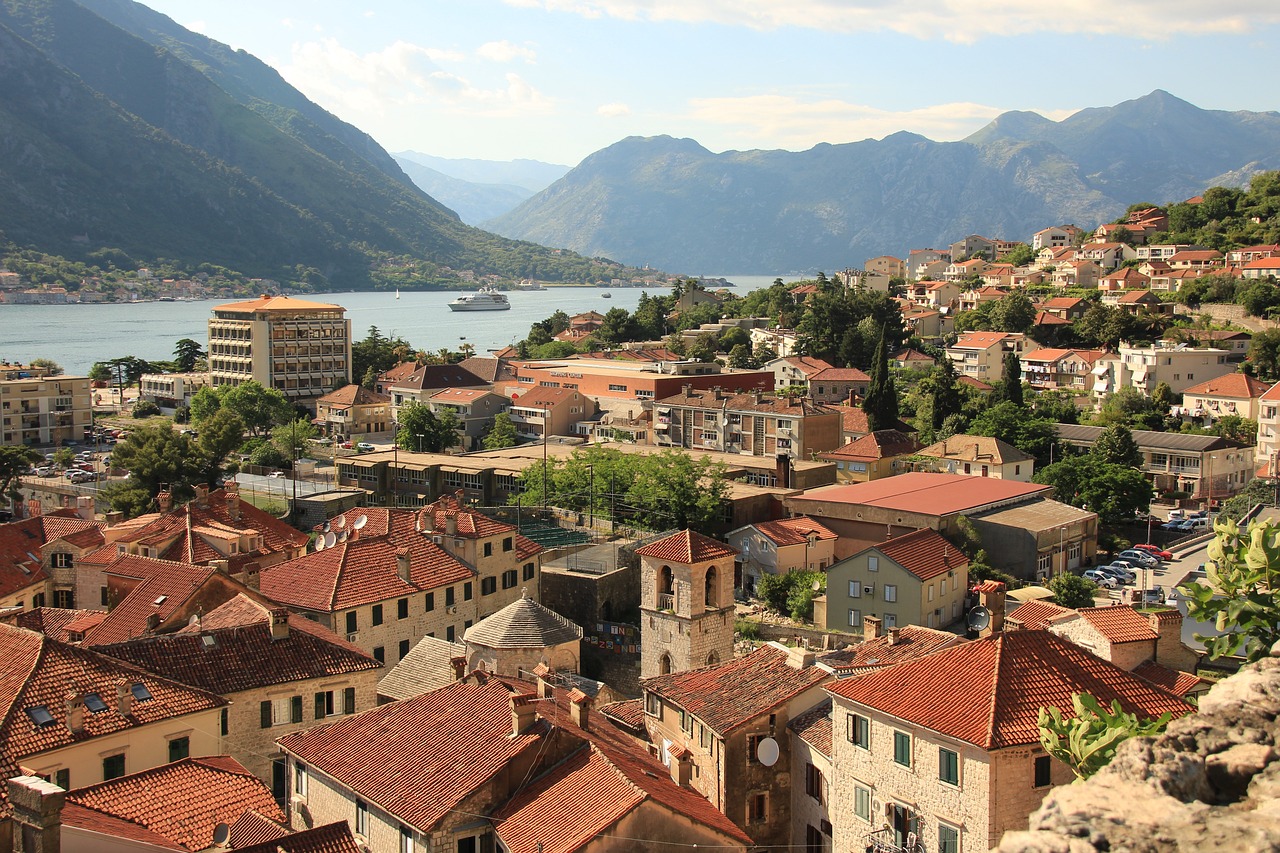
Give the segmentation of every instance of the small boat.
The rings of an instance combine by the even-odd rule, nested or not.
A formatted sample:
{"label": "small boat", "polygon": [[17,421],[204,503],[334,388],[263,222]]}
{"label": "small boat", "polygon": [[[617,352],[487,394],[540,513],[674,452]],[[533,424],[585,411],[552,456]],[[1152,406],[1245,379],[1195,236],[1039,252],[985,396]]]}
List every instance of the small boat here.
{"label": "small boat", "polygon": [[606,292],[601,294],[602,298],[606,298],[607,299],[612,297],[611,293]]}
{"label": "small boat", "polygon": [[511,306],[506,295],[490,288],[481,288],[475,295],[463,295],[447,304],[451,311],[484,311],[509,310]]}
{"label": "small boat", "polygon": [[395,296],[396,300],[400,300],[400,292],[398,288],[396,290]]}

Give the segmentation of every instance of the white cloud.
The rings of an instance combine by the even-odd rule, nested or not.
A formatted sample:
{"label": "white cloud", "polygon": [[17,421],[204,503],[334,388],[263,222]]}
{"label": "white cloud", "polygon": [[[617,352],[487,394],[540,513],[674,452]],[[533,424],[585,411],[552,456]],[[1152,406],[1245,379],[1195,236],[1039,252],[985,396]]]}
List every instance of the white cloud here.
{"label": "white cloud", "polygon": [[183,25],[187,29],[193,32],[207,35],[207,22],[203,20],[196,20]]}
{"label": "white cloud", "polygon": [[504,41],[489,42],[482,45],[476,50],[476,54],[479,58],[498,63],[506,64],[518,59],[522,59],[529,63],[533,63],[536,59],[536,54],[534,50],[503,40]]}
{"label": "white cloud", "polygon": [[629,106],[623,103],[614,102],[599,106],[595,112],[602,117],[613,118],[627,116],[631,114],[631,110]]}
{"label": "white cloud", "polygon": [[1280,5],[1268,0],[1066,0],[1047,7],[1043,0],[916,0],[893,3],[882,0],[685,0],[506,0],[508,5],[574,14],[589,18],[612,17],[626,20],[691,23],[711,23],[764,30],[789,27],[837,32],[869,32],[886,30],[924,39],[942,38],[959,42],[970,42],[984,37],[1036,33],[1136,36],[1147,39],[1180,34],[1249,33],[1263,25],[1280,23]]}
{"label": "white cloud", "polygon": [[[963,138],[1004,112],[1003,108],[968,102],[956,102],[900,111],[885,110],[838,100],[806,101],[783,95],[759,95],[737,98],[708,98],[691,100],[687,119],[729,129],[740,138],[754,140],[763,146],[802,150],[822,142],[836,143],[883,137],[902,130],[918,133],[933,140],[945,141]],[[1067,117],[1073,111],[1040,111],[1042,115],[1055,120]]]}
{"label": "white cloud", "polygon": [[512,116],[547,113],[554,103],[517,75],[506,73],[501,82],[488,86],[479,85],[444,66],[463,61],[465,57],[456,51],[437,50],[399,40],[381,50],[360,55],[330,38],[293,45],[291,60],[279,69],[285,78],[311,98],[346,119],[359,124],[362,119],[392,117],[406,108],[428,106],[469,115]]}

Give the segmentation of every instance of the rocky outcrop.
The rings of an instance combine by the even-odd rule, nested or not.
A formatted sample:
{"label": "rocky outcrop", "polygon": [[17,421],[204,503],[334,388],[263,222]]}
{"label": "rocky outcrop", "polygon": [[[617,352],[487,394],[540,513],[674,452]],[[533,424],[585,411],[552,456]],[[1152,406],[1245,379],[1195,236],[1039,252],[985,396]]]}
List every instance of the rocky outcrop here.
{"label": "rocky outcrop", "polygon": [[1121,745],[1113,762],[1087,782],[1056,788],[1030,818],[1028,831],[1007,833],[996,849],[1002,853],[1090,853],[1095,850],[1152,853],[1168,851],[1280,851],[1280,655],[1280,643],[1269,658],[1249,666],[1220,683],[1201,699],[1199,712],[1173,722],[1161,737],[1133,739]]}

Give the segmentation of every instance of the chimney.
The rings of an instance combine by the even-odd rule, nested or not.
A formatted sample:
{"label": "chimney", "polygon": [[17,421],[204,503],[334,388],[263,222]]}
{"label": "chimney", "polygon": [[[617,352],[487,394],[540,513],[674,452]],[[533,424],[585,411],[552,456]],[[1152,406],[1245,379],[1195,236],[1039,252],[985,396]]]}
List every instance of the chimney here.
{"label": "chimney", "polygon": [[159,626],[161,622],[160,614],[156,613],[147,614],[145,626],[148,633],[153,633]]}
{"label": "chimney", "polygon": [[1170,668],[1188,672],[1194,672],[1198,657],[1181,640],[1183,617],[1178,610],[1158,610],[1148,614],[1149,624],[1157,635],[1154,661]]}
{"label": "chimney", "polygon": [[794,669],[801,670],[813,665],[815,661],[815,653],[800,646],[788,648],[787,659],[788,666]]}
{"label": "chimney", "polygon": [[692,774],[692,752],[686,747],[675,753],[670,753],[670,773],[673,782],[682,787],[689,787]]}
{"label": "chimney", "polygon": [[251,562],[244,565],[240,574],[240,581],[252,590],[260,590],[260,582],[261,568],[259,563],[255,562]]}
{"label": "chimney", "polygon": [[693,388],[692,384],[685,384],[683,387],[684,396],[687,398],[693,398]]}
{"label": "chimney", "polygon": [[713,390],[714,392],[714,399],[718,401],[723,400],[724,397],[721,386],[715,386]]}
{"label": "chimney", "polygon": [[209,564],[214,570],[222,574],[227,575],[229,574],[229,561],[225,559],[217,559],[209,561]]}
{"label": "chimney", "polygon": [[990,614],[989,626],[978,633],[982,638],[1002,631],[1004,627],[1006,592],[1006,586],[1002,582],[987,580],[975,588],[979,594],[979,604],[988,610]]}
{"label": "chimney", "polygon": [[233,481],[228,481],[225,487],[225,494],[226,508],[228,516],[232,521],[238,521],[240,518],[240,500],[238,492],[238,485]]}
{"label": "chimney", "polygon": [[272,641],[287,639],[289,635],[288,616],[288,612],[286,608],[272,608],[270,611],[270,623],[271,637]]}
{"label": "chimney", "polygon": [[791,487],[790,483],[791,477],[790,459],[787,454],[780,453],[775,456],[775,475],[778,487],[786,489]]}
{"label": "chimney", "polygon": [[863,642],[878,639],[881,635],[882,620],[878,617],[868,615],[863,617]]}
{"label": "chimney", "polygon": [[13,850],[17,853],[60,853],[61,812],[64,804],[65,792],[56,785],[37,777],[25,775],[7,779],[7,790],[12,812],[12,819],[16,826],[12,834]]}
{"label": "chimney", "polygon": [[589,731],[589,712],[593,699],[575,687],[568,695],[570,720],[577,726],[585,731]]}
{"label": "chimney", "polygon": [[124,513],[121,511],[113,511],[107,513],[105,517],[108,528],[115,526],[124,520]]}
{"label": "chimney", "polygon": [[410,571],[411,567],[410,554],[410,550],[406,547],[400,547],[396,552],[397,575],[404,583],[410,583]]}
{"label": "chimney", "polygon": [[895,646],[899,644],[900,640],[900,628],[895,626],[888,629],[887,634],[889,646]]}
{"label": "chimney", "polygon": [[66,696],[66,720],[68,729],[76,736],[84,733],[84,724],[85,704],[83,696],[73,690],[69,690]]}
{"label": "chimney", "polygon": [[158,493],[156,498],[160,513],[166,514],[172,511],[172,496],[166,487]]}
{"label": "chimney", "polygon": [[79,496],[77,499],[77,513],[83,520],[91,522],[95,520],[95,499],[91,496]]}
{"label": "chimney", "polygon": [[530,693],[512,695],[509,700],[512,716],[513,729],[512,738],[517,737],[526,732],[538,718],[535,703],[537,697]]}
{"label": "chimney", "polygon": [[453,669],[455,680],[461,680],[465,677],[467,661],[465,657],[451,657],[449,662]]}
{"label": "chimney", "polygon": [[533,670],[538,690],[537,691],[538,696],[545,698],[551,698],[554,694],[555,671],[544,662],[540,662]]}
{"label": "chimney", "polygon": [[752,391],[752,396],[755,404],[760,404],[762,401],[762,393],[759,389]]}
{"label": "chimney", "polygon": [[117,683],[117,709],[119,714],[126,717],[131,715],[134,699],[131,687],[128,681],[122,680]]}
{"label": "chimney", "polygon": [[196,507],[204,509],[208,507],[208,484],[198,484],[194,486],[195,496]]}
{"label": "chimney", "polygon": [[457,532],[457,516],[456,512],[446,512],[445,517],[445,534],[451,537],[456,536]]}

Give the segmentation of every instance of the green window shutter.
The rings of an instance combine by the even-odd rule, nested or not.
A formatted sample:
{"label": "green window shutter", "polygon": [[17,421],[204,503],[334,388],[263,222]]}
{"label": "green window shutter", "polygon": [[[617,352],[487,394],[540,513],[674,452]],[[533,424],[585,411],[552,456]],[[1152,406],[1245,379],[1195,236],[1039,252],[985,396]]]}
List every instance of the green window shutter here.
{"label": "green window shutter", "polygon": [[291,723],[301,723],[303,720],[303,701],[301,695],[291,697]]}
{"label": "green window shutter", "polygon": [[262,701],[260,704],[260,716],[261,728],[270,728],[273,722],[272,703],[269,701]]}
{"label": "green window shutter", "polygon": [[314,711],[314,716],[317,721],[325,718],[326,706],[326,698],[324,693],[318,692],[314,695],[315,704]]}
{"label": "green window shutter", "polygon": [[356,703],[356,692],[354,687],[346,687],[343,692],[343,710],[344,714],[354,714]]}

